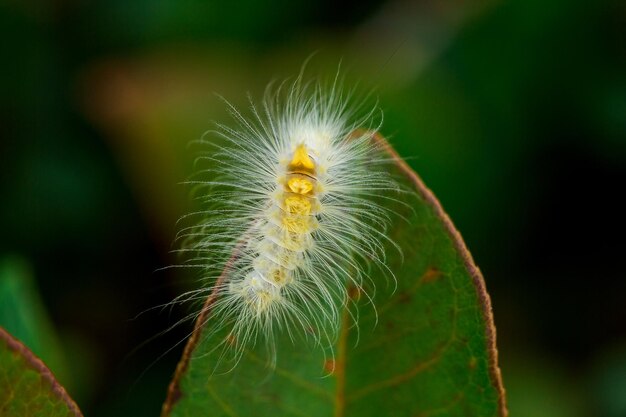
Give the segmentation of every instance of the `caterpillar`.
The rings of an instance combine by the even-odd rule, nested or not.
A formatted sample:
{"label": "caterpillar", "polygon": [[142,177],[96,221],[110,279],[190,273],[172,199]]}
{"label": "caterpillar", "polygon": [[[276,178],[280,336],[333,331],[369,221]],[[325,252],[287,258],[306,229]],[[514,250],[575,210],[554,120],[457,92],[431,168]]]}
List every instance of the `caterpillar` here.
{"label": "caterpillar", "polygon": [[370,278],[373,267],[383,271],[385,276],[394,276],[385,263],[385,248],[388,242],[396,246],[386,233],[393,214],[381,201],[382,196],[399,187],[384,168],[387,161],[379,143],[373,139],[381,124],[382,114],[376,105],[364,111],[366,99],[358,99],[354,91],[343,92],[338,75],[327,85],[314,81],[305,82],[301,73],[296,80],[268,88],[259,107],[250,99],[250,115],[245,115],[225,100],[236,127],[220,124],[199,142],[209,150],[198,158],[198,163],[207,165],[191,183],[196,185],[196,194],[204,206],[202,210],[189,216],[200,221],[181,230],[179,238],[186,240],[182,251],[193,254],[187,262],[202,268],[204,287],[186,294],[186,298],[203,299],[211,297],[210,314],[203,325],[209,329],[208,336],[222,335],[215,345],[223,347],[235,366],[246,347],[262,342],[270,353],[270,363],[276,362],[275,336],[277,332],[286,332],[292,340],[309,340],[324,347],[331,347],[340,323],[341,310],[353,300],[348,292],[350,288],[370,299],[377,284]]}

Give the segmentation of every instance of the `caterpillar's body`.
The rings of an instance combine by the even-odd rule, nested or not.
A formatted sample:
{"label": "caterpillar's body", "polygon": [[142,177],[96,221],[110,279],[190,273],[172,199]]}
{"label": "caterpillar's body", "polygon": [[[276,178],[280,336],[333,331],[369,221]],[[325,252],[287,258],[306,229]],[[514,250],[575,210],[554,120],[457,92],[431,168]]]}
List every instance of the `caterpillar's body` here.
{"label": "caterpillar's body", "polygon": [[[196,262],[204,266],[214,301],[208,325],[214,329],[230,328],[223,343],[239,357],[244,348],[262,337],[272,352],[275,331],[314,336],[315,341],[332,340],[340,321],[338,310],[348,302],[347,289],[351,285],[366,294],[374,289],[366,271],[373,265],[384,268],[385,229],[389,220],[388,211],[374,201],[383,192],[397,187],[380,166],[384,159],[372,136],[376,129],[370,120],[373,112],[355,122],[348,102],[333,88],[326,94],[320,87],[302,86],[299,79],[286,92],[281,89],[265,98],[262,113],[252,106],[253,120],[248,120],[232,107],[231,111],[239,125],[239,130],[221,126],[217,133],[226,143],[205,158],[213,165],[208,171],[212,178],[198,182],[208,187],[203,221],[188,233]],[[197,294],[206,296],[204,289]]]}

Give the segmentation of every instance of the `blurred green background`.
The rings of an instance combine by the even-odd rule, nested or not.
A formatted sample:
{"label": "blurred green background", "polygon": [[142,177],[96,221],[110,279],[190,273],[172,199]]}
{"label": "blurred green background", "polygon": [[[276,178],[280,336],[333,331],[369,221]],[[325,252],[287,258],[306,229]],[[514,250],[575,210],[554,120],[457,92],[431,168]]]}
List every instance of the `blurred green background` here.
{"label": "blurred green background", "polygon": [[157,416],[189,326],[181,326],[134,350],[186,314],[186,308],[139,313],[172,299],[184,285],[198,278],[193,272],[157,269],[180,261],[171,253],[178,218],[195,206],[182,182],[192,173],[196,151],[187,145],[213,126],[213,120],[229,121],[216,92],[245,108],[247,91],[258,98],[268,81],[293,76],[313,51],[309,74],[333,75],[340,62],[349,81],[374,89],[385,115],[383,132],[433,190],[458,227],[485,276],[494,307],[502,370],[512,416],[626,416],[626,224],[623,197],[626,181],[626,2],[618,1],[519,0],[439,1],[259,1],[14,1],[0,1],[0,232],[0,323],[45,359],[88,416]]}

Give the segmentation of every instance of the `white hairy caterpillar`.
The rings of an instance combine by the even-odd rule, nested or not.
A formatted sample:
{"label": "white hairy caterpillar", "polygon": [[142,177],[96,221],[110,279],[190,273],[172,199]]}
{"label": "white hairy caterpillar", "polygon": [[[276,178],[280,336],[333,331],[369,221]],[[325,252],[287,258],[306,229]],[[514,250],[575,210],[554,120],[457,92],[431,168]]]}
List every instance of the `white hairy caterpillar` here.
{"label": "white hairy caterpillar", "polygon": [[188,216],[201,219],[198,224],[183,229],[179,235],[187,243],[182,251],[192,253],[190,264],[201,267],[206,286],[181,296],[180,300],[209,298],[210,313],[205,324],[212,336],[227,328],[227,335],[215,344],[231,354],[234,366],[246,348],[262,340],[270,353],[270,363],[275,361],[275,332],[287,332],[292,340],[312,338],[315,343],[330,347],[340,324],[340,311],[350,302],[348,287],[369,298],[376,287],[369,274],[373,266],[393,277],[385,264],[385,244],[391,241],[386,234],[391,212],[376,201],[385,193],[399,188],[385,170],[386,157],[373,137],[380,126],[373,118],[381,113],[375,108],[359,117],[362,105],[353,99],[351,94],[342,94],[337,78],[328,88],[316,83],[303,83],[301,74],[294,82],[268,89],[260,108],[252,104],[250,119],[227,103],[238,128],[218,124],[218,129],[209,133],[215,136],[214,140],[202,140],[211,150],[198,160],[210,166],[200,173],[204,178],[192,181],[205,205],[202,211]]}

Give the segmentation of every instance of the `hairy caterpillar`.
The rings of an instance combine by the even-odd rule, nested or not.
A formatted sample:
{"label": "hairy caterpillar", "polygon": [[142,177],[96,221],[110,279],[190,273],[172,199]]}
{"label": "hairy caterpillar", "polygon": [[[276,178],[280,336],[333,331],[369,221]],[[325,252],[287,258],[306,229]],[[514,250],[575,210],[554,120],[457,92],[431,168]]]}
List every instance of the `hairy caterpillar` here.
{"label": "hairy caterpillar", "polygon": [[275,361],[275,332],[287,332],[291,338],[311,339],[317,344],[330,347],[340,324],[340,310],[349,303],[348,288],[353,288],[368,298],[376,285],[369,277],[372,266],[393,276],[386,266],[384,248],[387,241],[393,243],[385,233],[391,212],[378,202],[384,192],[399,188],[384,169],[385,157],[373,136],[380,126],[375,120],[380,113],[375,107],[361,115],[363,105],[350,93],[342,93],[338,79],[334,80],[328,88],[319,83],[304,83],[301,74],[296,80],[267,90],[260,108],[251,103],[250,119],[227,102],[230,113],[236,122],[236,129],[221,124],[211,133],[213,140],[201,140],[211,150],[198,160],[208,165],[192,183],[198,186],[197,192],[205,207],[191,217],[201,219],[198,223],[183,229],[178,236],[186,241],[183,251],[193,253],[188,262],[202,268],[206,286],[181,297],[188,299],[204,299],[209,295],[211,311],[206,324],[210,335],[222,335],[215,348],[222,346],[235,365],[246,347],[262,341],[270,353],[270,363]]}

